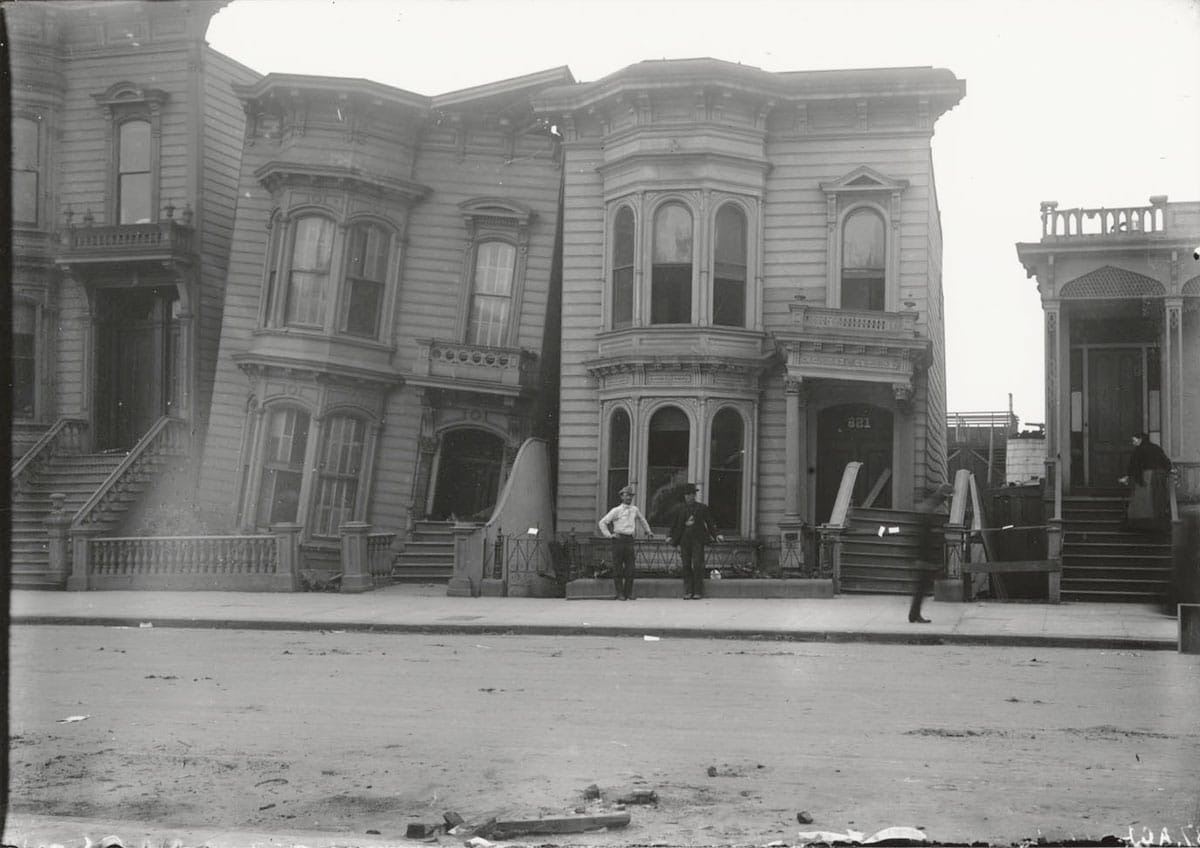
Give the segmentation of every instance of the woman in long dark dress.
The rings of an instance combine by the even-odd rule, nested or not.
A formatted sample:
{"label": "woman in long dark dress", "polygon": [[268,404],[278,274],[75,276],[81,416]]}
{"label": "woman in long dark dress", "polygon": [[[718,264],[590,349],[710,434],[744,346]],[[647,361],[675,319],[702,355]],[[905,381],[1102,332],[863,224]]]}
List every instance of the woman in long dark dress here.
{"label": "woman in long dark dress", "polygon": [[1131,440],[1134,447],[1129,460],[1126,477],[1121,478],[1121,482],[1130,488],[1126,525],[1133,529],[1159,531],[1169,527],[1170,517],[1169,494],[1169,473],[1172,467],[1170,460],[1159,446],[1150,441],[1149,435],[1143,432],[1133,435]]}

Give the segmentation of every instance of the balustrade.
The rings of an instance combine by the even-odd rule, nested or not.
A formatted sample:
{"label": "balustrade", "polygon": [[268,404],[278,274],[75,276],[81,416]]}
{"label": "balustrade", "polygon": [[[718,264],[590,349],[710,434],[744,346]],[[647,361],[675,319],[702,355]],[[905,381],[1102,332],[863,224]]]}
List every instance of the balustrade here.
{"label": "balustrade", "polygon": [[1059,209],[1055,201],[1043,202],[1041,206],[1042,240],[1079,237],[1164,235],[1166,230],[1165,211],[1167,198],[1163,196],[1150,197],[1151,205],[1145,206],[1108,208],[1104,207]]}
{"label": "balustrade", "polygon": [[167,220],[158,223],[109,226],[70,227],[62,232],[62,240],[67,251],[87,254],[106,253],[125,255],[131,253],[155,253],[184,254],[193,252],[193,229],[172,220]]}
{"label": "balustrade", "polygon": [[139,537],[116,537],[89,539],[89,577],[136,577],[152,575],[267,575],[276,573],[277,555],[276,537],[267,535],[249,536]]}
{"label": "balustrade", "polygon": [[18,493],[54,456],[69,453],[81,453],[87,448],[87,421],[82,419],[60,418],[24,455],[13,464],[11,474],[11,490]]}
{"label": "balustrade", "polygon": [[419,350],[415,370],[425,376],[450,380],[474,380],[514,387],[521,387],[531,383],[535,378],[536,355],[529,351],[517,348],[502,348],[440,340],[428,339],[419,342]]}
{"label": "balustrade", "polygon": [[374,586],[386,585],[390,583],[393,560],[395,555],[392,547],[397,533],[367,533],[367,558],[371,577]]}

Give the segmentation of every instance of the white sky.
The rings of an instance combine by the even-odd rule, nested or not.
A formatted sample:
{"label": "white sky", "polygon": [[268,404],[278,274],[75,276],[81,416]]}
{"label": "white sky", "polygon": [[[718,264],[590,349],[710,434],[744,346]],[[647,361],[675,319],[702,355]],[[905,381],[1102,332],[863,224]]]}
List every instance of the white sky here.
{"label": "white sky", "polygon": [[213,47],[262,73],[298,73],[363,78],[430,96],[566,64],[579,81],[593,80],[645,59],[711,57],[777,71],[928,65],[948,68],[967,83],[966,98],[936,123],[933,149],[943,228],[949,410],[1005,410],[1010,392],[1021,422],[1043,422],[1042,314],[1035,286],[1018,263],[1014,243],[1040,239],[1039,201],[1057,199],[1062,207],[1146,205],[1151,194],[1167,194],[1172,201],[1200,201],[1200,0],[709,0],[235,0],[214,17],[208,36]]}

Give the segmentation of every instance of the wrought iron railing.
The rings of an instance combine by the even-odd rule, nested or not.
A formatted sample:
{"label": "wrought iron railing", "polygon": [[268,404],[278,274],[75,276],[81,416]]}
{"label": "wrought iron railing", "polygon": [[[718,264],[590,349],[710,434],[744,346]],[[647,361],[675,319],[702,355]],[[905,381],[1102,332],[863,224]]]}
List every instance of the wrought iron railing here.
{"label": "wrought iron railing", "polygon": [[158,420],[125,457],[117,467],[77,512],[72,525],[74,529],[104,526],[111,514],[122,508],[127,496],[136,496],[142,492],[146,483],[152,478],[157,463],[167,457],[187,456],[189,443],[188,423],[165,415]]}
{"label": "wrought iron railing", "polygon": [[154,575],[230,575],[275,574],[277,565],[277,538],[272,535],[250,535],[244,536],[142,537],[108,537],[89,540],[89,577],[142,577]]}
{"label": "wrought iron railing", "polygon": [[21,458],[13,464],[11,472],[11,490],[15,493],[21,491],[54,456],[65,453],[82,453],[86,445],[86,438],[88,422],[83,419],[64,417],[58,419]]}

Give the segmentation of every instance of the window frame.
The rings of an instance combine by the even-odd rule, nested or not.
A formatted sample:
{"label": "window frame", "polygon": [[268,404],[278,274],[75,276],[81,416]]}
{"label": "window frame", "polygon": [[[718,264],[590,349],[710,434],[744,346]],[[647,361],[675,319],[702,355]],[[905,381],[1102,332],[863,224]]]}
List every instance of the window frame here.
{"label": "window frame", "polygon": [[[638,325],[640,317],[638,306],[638,267],[640,248],[638,236],[639,228],[638,214],[633,204],[627,201],[619,201],[614,206],[609,221],[608,231],[610,235],[608,248],[609,270],[607,276],[609,281],[608,294],[607,326],[613,330],[627,329]],[[618,266],[618,220],[625,211],[629,214],[631,229],[629,236],[629,263]],[[628,271],[628,321],[619,324],[617,320],[618,285],[617,276],[618,271]]]}
{"label": "window frame", "polygon": [[857,210],[867,207],[879,214],[884,224],[885,254],[883,312],[897,312],[900,305],[900,232],[902,217],[902,197],[908,186],[908,181],[891,178],[866,165],[861,165],[838,179],[819,184],[826,198],[826,220],[828,235],[826,250],[826,305],[831,308],[842,308],[841,287],[844,225],[847,218]]}
{"label": "window frame", "polygon": [[[256,529],[267,530],[279,523],[299,523],[304,514],[307,497],[308,471],[314,446],[312,437],[315,423],[319,423],[318,417],[305,405],[292,402],[275,402],[262,407],[256,443],[257,460],[254,468],[255,478],[252,496],[246,498],[245,505],[251,515],[243,517],[243,522]],[[272,435],[272,423],[276,415],[290,413],[307,416],[304,451],[300,459],[298,468],[293,468],[294,462],[289,455],[289,460],[276,460],[269,455],[268,448]],[[294,516],[290,519],[272,520],[273,507],[263,514],[264,498],[269,473],[282,471],[298,475],[299,481],[296,491],[296,507]],[[293,447],[289,453],[294,454],[295,431],[291,436]],[[278,495],[272,490],[272,503]]]}
{"label": "window frame", "polygon": [[161,196],[161,154],[162,114],[169,100],[169,94],[165,91],[140,87],[131,81],[121,81],[109,87],[105,92],[93,95],[94,100],[107,111],[108,141],[106,220],[115,225],[120,225],[120,138],[123,125],[132,121],[143,121],[149,123],[149,170],[148,223],[154,224],[160,222]]}
{"label": "window frame", "polygon": [[536,215],[530,207],[516,201],[501,197],[477,197],[460,203],[459,208],[463,217],[465,233],[464,258],[460,273],[458,315],[454,338],[469,344],[471,316],[475,292],[475,275],[479,246],[494,241],[506,242],[514,248],[515,256],[507,320],[498,345],[479,345],[512,349],[519,345],[530,234]]}
{"label": "window frame", "polygon": [[[12,139],[10,209],[13,228],[39,228],[41,224],[45,205],[42,198],[45,155],[44,147],[43,118],[38,114],[14,111],[10,118]],[[17,207],[19,175],[32,175],[32,192],[33,216],[30,220],[18,218]],[[16,125],[18,121],[29,124],[34,131],[33,148],[29,157],[18,157],[17,152],[17,138]]]}
{"label": "window frame", "polygon": [[[337,334],[349,337],[374,341],[378,340],[383,323],[383,312],[389,289],[389,282],[394,276],[394,262],[396,254],[396,233],[388,224],[377,219],[360,217],[351,221],[344,230],[344,255],[340,282],[337,286],[338,297],[334,300],[338,305]],[[377,230],[387,242],[382,255],[382,275],[380,279],[353,276],[351,272],[354,261],[353,253],[355,234],[362,230]],[[353,307],[355,283],[361,283],[375,287],[378,291],[375,310],[376,318],[373,330],[369,333],[352,332],[348,326]]]}
{"label": "window frame", "polygon": [[[650,211],[647,237],[649,241],[648,262],[648,281],[645,296],[647,325],[652,327],[675,326],[695,326],[697,322],[698,300],[697,284],[700,274],[700,264],[697,260],[700,240],[700,229],[697,225],[699,218],[694,207],[684,198],[674,195],[668,195],[656,200]],[[655,308],[656,269],[682,269],[686,263],[656,263],[657,232],[659,217],[668,207],[677,207],[686,212],[690,219],[691,226],[690,261],[685,265],[688,269],[687,304],[687,319],[683,321],[655,321]]]}
{"label": "window frame", "polygon": [[[360,505],[363,500],[363,480],[369,445],[370,422],[358,412],[341,409],[327,411],[321,418],[318,436],[319,442],[312,474],[314,483],[306,526],[310,537],[316,539],[334,539],[340,537],[340,526],[347,521],[360,520],[362,515]],[[357,466],[353,471],[329,470],[329,452],[335,425],[347,422],[358,428],[357,455]],[[347,512],[332,529],[323,525],[321,513],[325,505],[323,500],[327,482],[347,484],[342,487],[343,499],[348,492],[350,504],[347,511],[343,505],[343,512]]]}
{"label": "window frame", "polygon": [[[751,293],[750,277],[751,265],[751,214],[743,203],[731,197],[718,199],[713,212],[711,227],[711,254],[709,262],[709,277],[712,281],[706,308],[709,323],[716,327],[727,327],[733,329],[745,329],[750,321],[751,309],[749,302]],[[719,279],[725,279],[718,275],[719,266],[717,252],[719,242],[721,213],[727,209],[734,209],[740,214],[742,222],[743,255],[741,268],[742,274],[741,284],[742,288],[741,322],[733,324],[717,323],[717,285]]]}
{"label": "window frame", "polygon": [[[119,225],[130,225],[156,223],[157,217],[157,206],[153,172],[153,127],[147,117],[129,116],[119,121],[115,128],[116,148],[114,153],[116,186],[115,211],[114,222]],[[138,125],[145,126],[145,141],[144,162],[138,162],[138,169],[125,170],[126,148],[126,131]],[[134,193],[131,185],[127,193],[126,177],[145,176],[145,201],[147,214],[145,220],[123,220],[127,209],[132,203],[127,204]]]}
{"label": "window frame", "polygon": [[[493,236],[476,241],[473,246],[473,259],[465,329],[462,339],[467,345],[490,347],[511,347],[513,322],[513,293],[515,282],[518,247],[508,239]],[[480,261],[484,250],[492,245],[501,245],[511,249],[512,264],[508,269],[507,294],[481,291],[479,283]],[[487,323],[488,328],[500,326],[499,338],[493,341],[479,340],[477,331],[485,325],[476,323],[476,309],[484,300],[491,302],[504,302],[505,309],[503,319],[495,323]]]}
{"label": "window frame", "polygon": [[[41,332],[42,314],[42,305],[35,300],[14,295],[12,299],[12,311],[9,320],[12,337],[11,352],[12,384],[12,419],[22,421],[38,421],[41,404],[40,378],[42,373],[40,365],[40,355],[45,341]],[[16,318],[20,309],[29,308],[32,332],[28,334],[31,339],[31,349],[27,358],[29,374],[30,411],[27,415],[21,413],[17,405],[18,350],[16,342],[19,335],[27,335],[16,333]]]}
{"label": "window frame", "polygon": [[[843,307],[867,311],[885,311],[887,304],[887,259],[889,251],[889,237],[886,219],[876,207],[870,204],[861,203],[853,206],[842,216],[840,224],[839,257],[839,298]],[[878,266],[862,266],[848,267],[846,260],[846,251],[851,242],[847,237],[847,230],[854,218],[872,217],[878,226],[878,234],[882,240],[880,262]],[[878,300],[878,306],[845,306],[847,284],[851,282],[865,282],[870,283],[878,281],[878,292],[867,290],[866,294],[869,300]]]}

